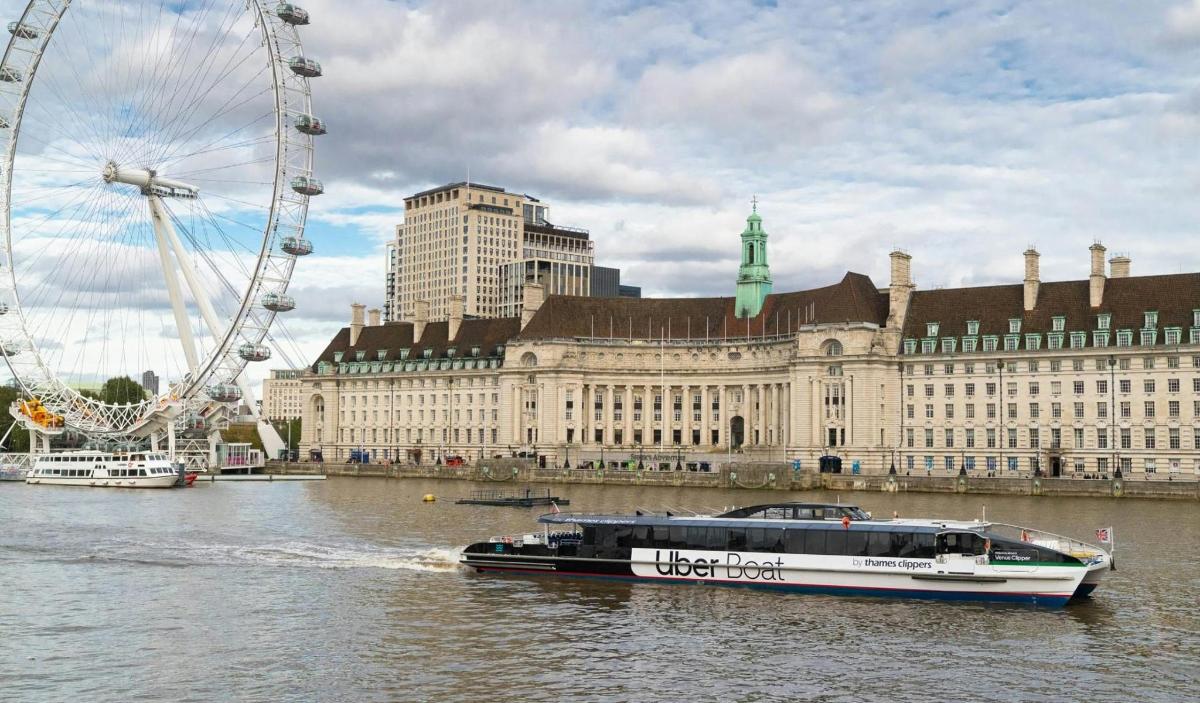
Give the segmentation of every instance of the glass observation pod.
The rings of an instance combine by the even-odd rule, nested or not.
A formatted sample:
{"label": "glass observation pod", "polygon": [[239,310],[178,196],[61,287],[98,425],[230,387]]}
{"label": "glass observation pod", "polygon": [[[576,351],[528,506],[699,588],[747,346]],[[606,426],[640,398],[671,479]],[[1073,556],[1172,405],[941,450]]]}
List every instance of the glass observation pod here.
{"label": "glass observation pod", "polygon": [[290,59],[288,63],[291,70],[296,74],[304,77],[311,78],[322,76],[321,66],[317,61],[300,56],[297,56]]}
{"label": "glass observation pod", "polygon": [[250,343],[243,343],[239,348],[238,353],[241,358],[247,361],[264,361],[270,359],[271,355],[271,351],[266,345]]}
{"label": "glass observation pod", "polygon": [[285,22],[292,25],[305,25],[309,24],[309,13],[299,6],[289,3],[280,3],[275,10],[276,15]]}
{"label": "glass observation pod", "polygon": [[292,179],[291,186],[294,191],[300,194],[310,196],[319,195],[323,193],[323,185],[321,181],[310,177],[299,176]]}
{"label": "glass observation pod", "polygon": [[0,67],[0,81],[13,83],[14,82],[20,82],[22,78],[22,74],[18,70],[8,67]]}
{"label": "glass observation pod", "polygon": [[8,23],[7,27],[8,31],[15,37],[23,39],[34,39],[39,37],[39,32],[33,28],[15,21]]}
{"label": "glass observation pod", "polygon": [[10,307],[5,303],[0,301],[0,315],[4,315],[8,313]]}
{"label": "glass observation pod", "polygon": [[301,114],[296,118],[295,127],[299,132],[309,135],[317,136],[326,134],[327,131],[325,122],[319,118],[306,114]]}
{"label": "glass observation pod", "polygon": [[19,344],[15,342],[6,342],[1,344],[0,345],[0,351],[6,356],[15,356],[19,354],[21,350]]}
{"label": "glass observation pod", "polygon": [[213,401],[225,403],[230,402],[235,402],[241,399],[242,395],[238,386],[233,384],[218,384],[207,388],[207,394]]}
{"label": "glass observation pod", "polygon": [[297,256],[304,256],[312,253],[313,249],[312,242],[306,239],[295,237],[287,237],[282,240],[281,248],[285,253]]}
{"label": "glass observation pod", "polygon": [[0,115],[0,129],[7,129],[10,125],[7,119]]}
{"label": "glass observation pod", "polygon": [[[295,301],[293,297],[287,295],[275,293],[267,293],[262,300],[263,307],[274,312],[287,312],[295,309]],[[284,244],[285,248],[287,244],[285,240]],[[308,251],[311,252],[311,244]]]}

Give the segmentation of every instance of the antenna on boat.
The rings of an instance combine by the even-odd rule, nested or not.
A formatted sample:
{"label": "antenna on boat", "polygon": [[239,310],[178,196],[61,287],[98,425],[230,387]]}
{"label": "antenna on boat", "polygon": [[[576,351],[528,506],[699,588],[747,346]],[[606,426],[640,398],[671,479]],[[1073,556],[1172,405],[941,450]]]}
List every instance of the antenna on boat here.
{"label": "antenna on boat", "polygon": [[987,521],[986,504],[982,504],[982,522],[986,523]]}

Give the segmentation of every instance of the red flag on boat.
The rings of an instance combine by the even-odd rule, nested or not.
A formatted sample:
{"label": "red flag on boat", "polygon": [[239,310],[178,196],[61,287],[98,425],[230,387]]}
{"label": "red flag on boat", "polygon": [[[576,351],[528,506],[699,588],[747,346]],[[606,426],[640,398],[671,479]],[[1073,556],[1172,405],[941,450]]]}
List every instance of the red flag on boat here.
{"label": "red flag on boat", "polygon": [[1103,544],[1112,544],[1111,526],[1106,528],[1101,528],[1096,530],[1097,539]]}

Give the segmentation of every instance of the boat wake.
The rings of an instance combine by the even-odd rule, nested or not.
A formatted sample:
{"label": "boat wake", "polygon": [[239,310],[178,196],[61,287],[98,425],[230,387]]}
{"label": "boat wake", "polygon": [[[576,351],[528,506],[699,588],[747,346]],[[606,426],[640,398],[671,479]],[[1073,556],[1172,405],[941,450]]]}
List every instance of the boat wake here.
{"label": "boat wake", "polygon": [[292,541],[273,544],[228,544],[167,542],[92,546],[87,553],[55,554],[42,552],[39,559],[72,563],[106,563],[175,568],[221,566],[336,569],[384,569],[446,574],[460,569],[458,561],[462,548],[438,547],[387,547],[360,543],[352,544],[319,544],[307,542]]}
{"label": "boat wake", "polygon": [[372,545],[325,545],[302,542],[290,542],[279,544],[253,545],[196,545],[189,550],[191,558],[205,564],[261,566],[292,568],[347,569],[372,568],[432,572],[451,572],[458,569],[458,556],[461,549],[447,548],[380,547]]}

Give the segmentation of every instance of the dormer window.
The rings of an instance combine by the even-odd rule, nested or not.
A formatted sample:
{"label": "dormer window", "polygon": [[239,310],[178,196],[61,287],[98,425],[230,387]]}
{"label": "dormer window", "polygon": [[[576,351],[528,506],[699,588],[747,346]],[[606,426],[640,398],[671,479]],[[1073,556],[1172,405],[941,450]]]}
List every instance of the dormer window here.
{"label": "dormer window", "polygon": [[399,360],[407,360],[409,356],[410,349],[406,348],[399,349]]}
{"label": "dormer window", "polygon": [[915,354],[917,346],[917,340],[913,339],[906,339],[904,342],[904,353],[910,355]]}
{"label": "dormer window", "polygon": [[387,354],[387,349],[381,349],[377,351],[377,360],[382,361],[386,358]]}
{"label": "dormer window", "polygon": [[998,337],[993,335],[989,335],[983,337],[983,352],[995,352],[997,349],[998,341]]}
{"label": "dormer window", "polygon": [[1127,347],[1132,345],[1132,330],[1125,329],[1117,331],[1117,347]]}
{"label": "dormer window", "polygon": [[1078,349],[1083,348],[1086,344],[1086,332],[1070,332],[1070,345],[1072,349]]}
{"label": "dormer window", "polygon": [[964,337],[962,340],[962,348],[963,352],[970,353],[977,351],[977,337]]}
{"label": "dormer window", "polygon": [[1065,330],[1065,316],[1054,316],[1052,319],[1052,331],[1061,332]]}
{"label": "dormer window", "polygon": [[477,346],[475,346],[471,348],[471,352],[470,352],[472,357],[479,357],[480,353],[480,348]]}
{"label": "dormer window", "polygon": [[1151,346],[1155,344],[1157,336],[1157,329],[1142,329],[1140,336],[1140,342],[1142,346]]}
{"label": "dormer window", "polygon": [[1055,333],[1051,333],[1047,335],[1047,348],[1053,350],[1062,348],[1064,339],[1064,334],[1060,332]]}
{"label": "dormer window", "polygon": [[1175,327],[1165,328],[1165,337],[1164,342],[1168,345],[1177,345],[1181,342],[1182,336],[1182,332],[1181,328]]}
{"label": "dormer window", "polygon": [[941,350],[943,354],[952,354],[955,352],[956,344],[956,338],[950,337],[941,339]]}
{"label": "dormer window", "polygon": [[355,356],[355,361],[364,361],[366,354],[365,349],[360,351],[356,351]]}
{"label": "dormer window", "polygon": [[427,348],[423,350],[422,355],[422,359],[432,359],[432,349]]}
{"label": "dormer window", "polygon": [[1111,314],[1105,313],[1097,316],[1097,329],[1102,330],[1109,330],[1111,327]]}
{"label": "dormer window", "polygon": [[979,334],[979,321],[971,320],[967,322],[967,335],[972,336]]}
{"label": "dormer window", "polygon": [[333,359],[334,363],[341,363],[344,356],[344,352],[336,351],[333,355]]}
{"label": "dormer window", "polygon": [[1035,333],[1025,334],[1025,348],[1028,350],[1033,350],[1035,351],[1040,349],[1041,335]]}
{"label": "dormer window", "polygon": [[1193,319],[1192,326],[1195,327],[1200,327],[1200,309],[1195,309],[1192,311],[1193,315]]}
{"label": "dormer window", "polygon": [[1152,329],[1157,328],[1158,318],[1158,311],[1148,311],[1144,313],[1144,324],[1143,329]]}
{"label": "dormer window", "polygon": [[456,347],[451,347],[446,350],[445,354],[447,358],[454,358],[457,352]]}
{"label": "dormer window", "polygon": [[1093,331],[1093,347],[1109,347],[1110,333],[1107,331]]}
{"label": "dormer window", "polygon": [[934,337],[938,336],[939,326],[940,326],[938,322],[931,322],[927,324],[927,337]]}
{"label": "dormer window", "polygon": [[1020,340],[1020,336],[1015,334],[1006,335],[1004,341],[1004,347],[1005,351],[1014,351],[1018,350]]}
{"label": "dormer window", "polygon": [[925,339],[921,341],[922,353],[927,354],[934,353],[935,349],[935,340],[931,339]]}
{"label": "dormer window", "polygon": [[1013,318],[1008,320],[1008,330],[1010,334],[1019,334],[1021,330],[1021,318]]}

